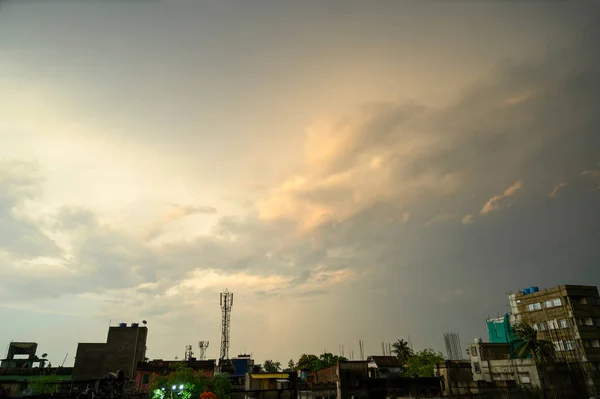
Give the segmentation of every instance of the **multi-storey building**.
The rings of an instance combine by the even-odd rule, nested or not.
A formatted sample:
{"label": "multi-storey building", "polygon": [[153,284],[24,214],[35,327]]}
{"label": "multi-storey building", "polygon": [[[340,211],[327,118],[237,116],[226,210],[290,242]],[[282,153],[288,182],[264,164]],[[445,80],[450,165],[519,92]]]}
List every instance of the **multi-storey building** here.
{"label": "multi-storey building", "polygon": [[588,388],[594,394],[600,393],[600,300],[597,287],[593,286],[569,285],[563,285],[539,291],[535,286],[509,295],[509,299],[513,321],[517,322],[521,321],[530,323],[538,332],[540,338],[554,343],[557,360],[568,364],[575,370],[581,371],[585,377]]}

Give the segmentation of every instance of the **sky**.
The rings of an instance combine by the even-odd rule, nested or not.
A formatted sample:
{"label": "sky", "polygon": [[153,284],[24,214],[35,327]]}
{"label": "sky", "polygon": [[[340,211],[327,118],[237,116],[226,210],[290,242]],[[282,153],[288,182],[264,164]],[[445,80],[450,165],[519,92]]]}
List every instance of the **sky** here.
{"label": "sky", "polygon": [[443,332],[458,332],[464,347],[476,337],[486,337],[485,320],[508,312],[507,293],[530,286],[549,287],[561,284],[600,284],[600,232],[600,2],[594,1],[563,2],[282,0],[264,1],[132,0],[128,1],[2,0],[0,10],[0,347],[14,341],[36,341],[54,365],[72,365],[78,342],[104,342],[109,323],[148,321],[148,358],[182,358],[187,344],[209,340],[208,358],[218,358],[220,339],[219,292],[234,291],[230,356],[251,352],[257,361],[297,359],[303,353],[332,352],[359,355],[358,340],[365,342],[365,354],[381,354],[381,343],[410,338],[415,349],[443,349]]}

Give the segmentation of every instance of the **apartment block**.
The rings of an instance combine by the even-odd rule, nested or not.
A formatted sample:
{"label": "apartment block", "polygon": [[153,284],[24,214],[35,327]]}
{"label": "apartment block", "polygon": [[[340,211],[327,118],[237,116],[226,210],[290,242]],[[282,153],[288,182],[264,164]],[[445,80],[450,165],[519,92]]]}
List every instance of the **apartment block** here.
{"label": "apartment block", "polygon": [[513,322],[523,321],[532,324],[537,331],[539,338],[553,342],[555,348],[558,361],[570,364],[573,369],[580,369],[585,376],[587,386],[592,393],[600,393],[600,299],[597,287],[593,286],[571,285],[563,285],[539,291],[535,286],[509,295],[509,300]]}

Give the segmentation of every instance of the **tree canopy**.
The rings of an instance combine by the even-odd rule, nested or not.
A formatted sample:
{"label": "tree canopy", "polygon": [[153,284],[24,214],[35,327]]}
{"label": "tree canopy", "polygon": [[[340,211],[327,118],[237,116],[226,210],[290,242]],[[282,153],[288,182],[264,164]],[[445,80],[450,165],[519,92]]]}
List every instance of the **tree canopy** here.
{"label": "tree canopy", "polygon": [[275,373],[281,370],[281,363],[277,361],[271,360],[265,360],[264,364],[264,368],[266,372],[273,373]]}
{"label": "tree canopy", "polygon": [[413,354],[405,360],[406,367],[403,372],[404,376],[434,377],[434,370],[436,365],[443,361],[443,353],[434,351],[433,349],[427,348]]}
{"label": "tree canopy", "polygon": [[[295,366],[296,370],[301,370],[316,371],[320,370],[337,365],[338,362],[347,360],[347,358],[329,353],[327,352],[322,354],[318,357],[313,354],[303,354],[298,361]],[[290,363],[293,365],[293,362]]]}
{"label": "tree canopy", "polygon": [[162,376],[152,378],[150,388],[154,399],[164,399],[165,393],[174,390],[180,395],[182,399],[196,398],[205,391],[210,391],[214,393],[218,399],[228,399],[232,388],[231,383],[227,374],[218,374],[211,378],[207,377],[200,372],[196,372],[185,364],[174,364],[166,374]]}

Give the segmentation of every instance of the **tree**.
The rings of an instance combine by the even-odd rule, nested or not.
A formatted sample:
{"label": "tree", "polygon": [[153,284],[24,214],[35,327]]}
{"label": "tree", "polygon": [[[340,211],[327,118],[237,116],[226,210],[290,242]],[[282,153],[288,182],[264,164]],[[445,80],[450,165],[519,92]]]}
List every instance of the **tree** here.
{"label": "tree", "polygon": [[265,360],[264,364],[264,368],[266,372],[271,373],[275,373],[281,370],[281,363],[277,361],[269,360]]}
{"label": "tree", "polygon": [[392,353],[395,354],[398,359],[402,365],[406,364],[407,360],[414,354],[412,349],[409,347],[408,343],[403,339],[399,339],[392,344]]}
{"label": "tree", "polygon": [[255,373],[260,373],[265,371],[263,365],[261,364],[254,364],[251,371]]}
{"label": "tree", "polygon": [[331,367],[336,365],[340,361],[348,360],[344,357],[338,356],[331,353],[323,353],[319,358],[317,362],[316,363],[316,368],[314,371],[323,369]]}
{"label": "tree", "polygon": [[294,361],[292,360],[294,359],[290,359],[288,362],[288,370],[291,371],[295,370],[296,366]]}
{"label": "tree", "polygon": [[317,364],[319,360],[319,359],[316,355],[310,354],[304,354],[302,355],[301,355],[296,365],[296,369],[301,370],[306,370],[313,371],[317,369]]}
{"label": "tree", "polygon": [[547,365],[555,360],[555,349],[552,342],[538,339],[537,330],[530,324],[526,322],[519,322],[512,327],[519,338],[515,346],[517,357],[522,360],[531,356],[534,360],[536,368],[540,377],[541,387],[544,393],[544,397],[546,397],[545,382],[544,376]]}
{"label": "tree", "polygon": [[230,399],[230,393],[232,389],[231,381],[228,374],[224,373],[221,373],[216,375],[211,379],[208,382],[207,388],[211,390],[216,395],[218,399]]}
{"label": "tree", "polygon": [[[162,399],[168,396],[166,392],[172,392],[174,387],[176,392],[180,393],[182,399],[189,399],[192,397],[198,397],[211,384],[212,380],[200,373],[196,372],[185,364],[181,363],[174,363],[169,369],[165,375],[152,378],[150,385],[153,399]],[[223,399],[227,399],[225,396]]]}
{"label": "tree", "polygon": [[443,361],[443,354],[440,352],[436,352],[432,349],[428,348],[413,354],[406,361],[406,367],[403,373],[405,376],[432,377],[434,376],[434,370],[436,365]]}

